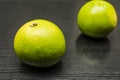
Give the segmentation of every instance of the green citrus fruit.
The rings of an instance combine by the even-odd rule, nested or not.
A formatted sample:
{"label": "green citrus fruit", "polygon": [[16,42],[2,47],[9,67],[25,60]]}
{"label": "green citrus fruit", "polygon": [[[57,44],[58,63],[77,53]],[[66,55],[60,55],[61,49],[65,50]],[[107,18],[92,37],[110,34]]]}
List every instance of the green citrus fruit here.
{"label": "green citrus fruit", "polygon": [[95,38],[100,38],[105,37],[115,29],[117,22],[117,15],[114,7],[109,3],[103,0],[94,0],[90,1],[83,5],[79,11],[77,18],[77,22],[80,29],[82,33],[88,36]]}
{"label": "green citrus fruit", "polygon": [[32,66],[39,67],[47,67],[51,66],[55,64],[59,61],[60,61],[61,58],[64,54],[66,46],[65,40],[64,36],[62,32],[58,27],[58,26],[51,22],[47,20],[37,19],[35,20],[33,20],[26,23],[18,30],[15,36],[14,41],[14,49],[16,54],[19,58],[21,60],[25,63]]}

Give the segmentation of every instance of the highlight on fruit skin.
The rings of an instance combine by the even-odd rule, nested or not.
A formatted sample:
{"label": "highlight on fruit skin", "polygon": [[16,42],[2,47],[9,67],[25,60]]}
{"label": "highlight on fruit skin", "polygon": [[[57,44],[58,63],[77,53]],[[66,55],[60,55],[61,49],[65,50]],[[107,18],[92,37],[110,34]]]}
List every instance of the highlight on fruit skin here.
{"label": "highlight on fruit skin", "polygon": [[78,13],[77,20],[78,26],[82,33],[90,37],[95,38],[102,38],[107,36],[108,35],[116,28],[117,24],[117,14],[115,9],[112,4],[111,4],[108,2],[104,0],[92,0],[88,2],[83,5],[80,9]]}
{"label": "highlight on fruit skin", "polygon": [[105,1],[103,0],[90,0],[93,1]]}
{"label": "highlight on fruit skin", "polygon": [[54,65],[58,63],[64,55],[65,53],[66,47],[66,43],[64,35],[62,31],[57,25],[50,21],[42,19],[34,19],[36,20],[32,20],[27,22],[19,28],[19,29],[16,33],[15,37],[14,38],[14,50],[16,55],[20,60],[26,64],[31,65],[29,66],[40,67],[49,67]]}

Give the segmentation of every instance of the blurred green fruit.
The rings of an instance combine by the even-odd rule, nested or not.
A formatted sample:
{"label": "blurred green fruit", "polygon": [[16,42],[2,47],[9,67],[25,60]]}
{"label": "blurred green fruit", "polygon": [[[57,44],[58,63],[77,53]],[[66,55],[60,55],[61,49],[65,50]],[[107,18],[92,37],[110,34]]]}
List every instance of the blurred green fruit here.
{"label": "blurred green fruit", "polygon": [[113,6],[109,3],[103,0],[93,0],[91,1],[90,1],[83,5],[78,14],[77,21],[79,28],[83,34],[84,34],[91,37],[96,38],[100,38],[105,37],[115,29],[117,24],[117,15],[115,10]]}

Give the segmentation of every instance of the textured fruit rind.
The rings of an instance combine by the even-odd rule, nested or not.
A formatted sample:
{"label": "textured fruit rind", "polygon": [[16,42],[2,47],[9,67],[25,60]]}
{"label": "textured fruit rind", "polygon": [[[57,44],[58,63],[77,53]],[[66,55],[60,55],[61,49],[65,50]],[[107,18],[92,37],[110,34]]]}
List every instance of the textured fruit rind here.
{"label": "textured fruit rind", "polygon": [[[58,27],[58,26],[51,22],[46,20],[42,20],[43,19],[39,20],[33,20],[23,25],[18,31],[15,36],[14,41],[14,48],[17,56],[25,63],[33,66],[40,67],[48,67],[53,65],[57,63],[61,58],[64,54],[66,46],[65,41],[65,40],[64,36],[62,32]],[[31,27],[30,25],[34,24],[34,23],[36,24],[37,22],[37,26]]]}

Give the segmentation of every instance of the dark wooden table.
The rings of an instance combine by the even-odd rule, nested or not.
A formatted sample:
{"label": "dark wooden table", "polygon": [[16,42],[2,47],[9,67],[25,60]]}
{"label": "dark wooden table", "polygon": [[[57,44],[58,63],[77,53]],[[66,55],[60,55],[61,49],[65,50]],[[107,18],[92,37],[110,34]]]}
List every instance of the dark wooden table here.
{"label": "dark wooden table", "polygon": [[[118,16],[118,22],[117,27],[107,38],[100,40],[95,40],[87,37],[82,34],[78,28],[76,20],[77,20],[77,14],[80,7],[89,0],[0,0],[0,80],[120,80],[120,20],[119,22],[120,16],[120,0],[106,0],[109,2],[114,6],[117,12]],[[51,21],[55,23],[60,27],[64,34],[66,39],[67,47],[65,55],[59,63],[54,66],[47,68],[37,68],[28,66],[24,64],[16,57],[13,46],[13,42],[15,34],[20,27],[25,23],[30,20],[34,19],[38,19],[39,18],[46,19]]]}

